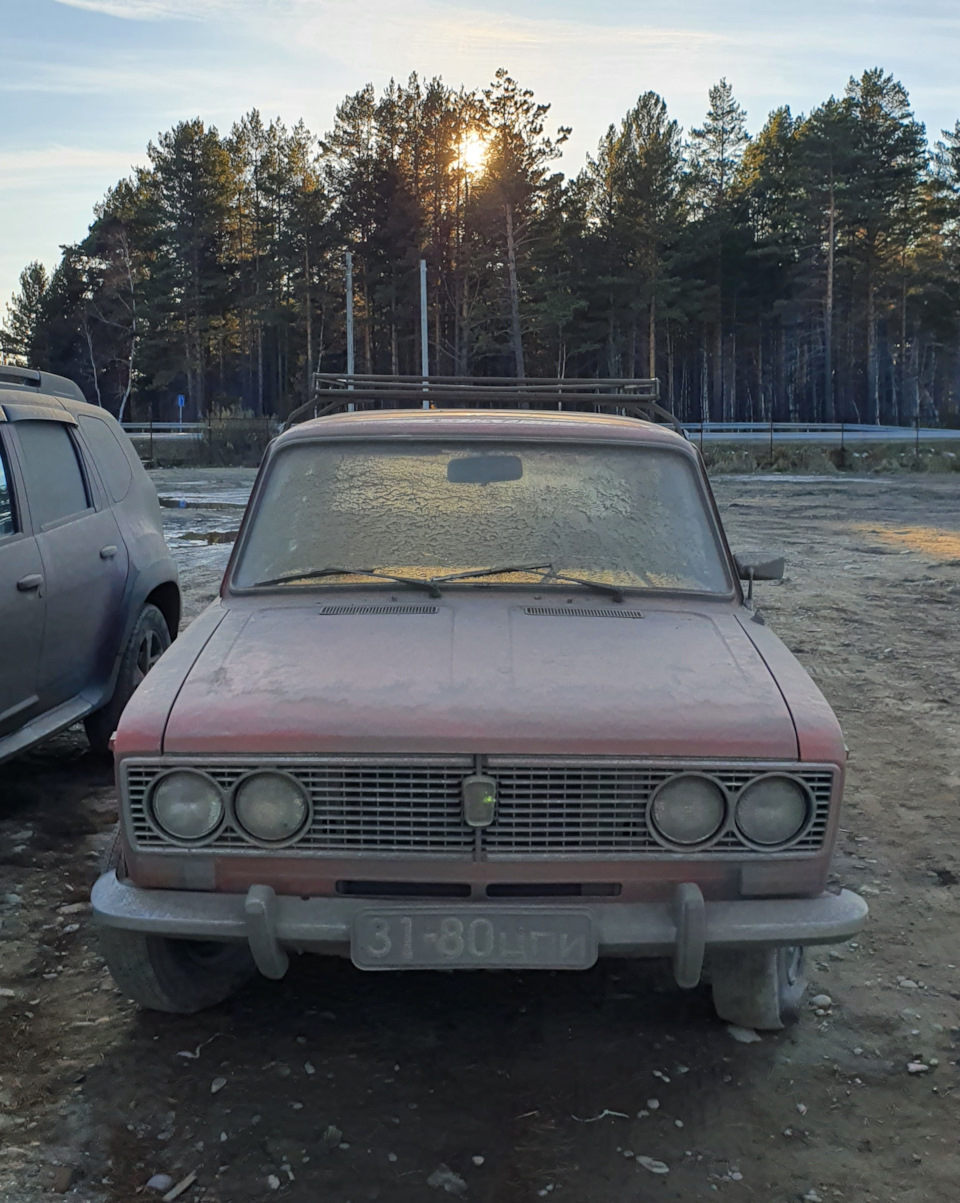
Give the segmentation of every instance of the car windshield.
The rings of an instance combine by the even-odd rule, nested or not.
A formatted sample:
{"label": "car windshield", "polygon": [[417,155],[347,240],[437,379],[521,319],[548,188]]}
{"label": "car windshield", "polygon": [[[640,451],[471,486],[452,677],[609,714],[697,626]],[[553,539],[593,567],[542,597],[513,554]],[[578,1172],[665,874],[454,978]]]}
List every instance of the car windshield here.
{"label": "car windshield", "polygon": [[352,443],[297,442],[278,453],[267,474],[231,579],[234,587],[249,588],[264,582],[283,588],[377,583],[368,576],[324,572],[335,565],[423,579],[507,566],[512,570],[460,582],[459,587],[551,583],[548,571],[625,588],[728,594],[731,587],[712,521],[696,476],[686,457],[664,448],[522,443],[401,441]]}

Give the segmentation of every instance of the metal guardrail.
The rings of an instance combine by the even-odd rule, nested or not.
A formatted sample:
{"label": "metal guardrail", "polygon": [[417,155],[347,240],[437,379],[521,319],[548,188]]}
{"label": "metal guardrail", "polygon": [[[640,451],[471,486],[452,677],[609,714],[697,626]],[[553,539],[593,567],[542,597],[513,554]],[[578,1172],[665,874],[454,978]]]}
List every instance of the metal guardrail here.
{"label": "metal guardrail", "polygon": [[682,423],[687,438],[694,442],[765,443],[771,445],[789,443],[816,443],[830,445],[843,445],[847,443],[906,443],[960,441],[960,430],[940,427],[932,428],[928,427],[838,423],[736,423],[707,422],[702,423]]}
{"label": "metal guardrail", "polygon": [[[702,424],[702,433],[704,442],[769,442],[772,434],[773,442],[863,442],[960,441],[960,429],[880,425],[864,425],[832,423],[737,423],[707,422]],[[209,428],[205,422],[184,422],[124,423],[124,429],[129,435],[163,437],[203,438]],[[701,424],[684,422],[681,427],[691,441],[700,441]]]}
{"label": "metal guardrail", "polygon": [[195,434],[208,429],[205,422],[159,422],[147,423],[123,422],[123,429],[130,435],[148,434],[152,431],[156,434],[178,433]]}

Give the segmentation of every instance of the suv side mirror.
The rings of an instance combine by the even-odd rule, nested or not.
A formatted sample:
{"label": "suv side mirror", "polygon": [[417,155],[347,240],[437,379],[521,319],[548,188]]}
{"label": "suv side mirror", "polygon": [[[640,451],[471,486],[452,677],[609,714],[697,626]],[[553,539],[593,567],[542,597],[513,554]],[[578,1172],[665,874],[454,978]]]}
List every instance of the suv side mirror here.
{"label": "suv side mirror", "polygon": [[785,568],[785,558],[781,555],[764,555],[755,553],[748,556],[734,556],[735,565],[740,579],[749,581],[747,601],[752,600],[754,581],[761,581],[782,580]]}

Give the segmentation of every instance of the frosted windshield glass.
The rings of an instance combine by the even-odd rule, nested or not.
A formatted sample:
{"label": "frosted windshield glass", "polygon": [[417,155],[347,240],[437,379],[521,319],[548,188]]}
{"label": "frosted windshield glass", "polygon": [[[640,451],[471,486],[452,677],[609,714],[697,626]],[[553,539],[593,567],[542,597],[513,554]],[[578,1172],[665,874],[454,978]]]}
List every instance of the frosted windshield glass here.
{"label": "frosted windshield glass", "polygon": [[[354,445],[333,442],[296,444],[281,452],[271,466],[232,582],[239,587],[334,567],[374,569],[422,578],[503,565],[550,564],[553,570],[625,587],[728,593],[730,587],[713,524],[693,472],[683,456],[661,449],[497,443],[390,443]],[[504,576],[504,583],[539,583],[542,571]]]}

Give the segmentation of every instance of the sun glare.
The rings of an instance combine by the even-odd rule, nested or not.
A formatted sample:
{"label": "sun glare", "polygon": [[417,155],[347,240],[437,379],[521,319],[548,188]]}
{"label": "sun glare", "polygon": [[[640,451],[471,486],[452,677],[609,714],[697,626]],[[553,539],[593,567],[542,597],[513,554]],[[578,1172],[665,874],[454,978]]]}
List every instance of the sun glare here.
{"label": "sun glare", "polygon": [[471,174],[477,174],[482,170],[485,162],[487,150],[484,140],[478,133],[471,131],[465,135],[461,144],[461,158],[466,171]]}

